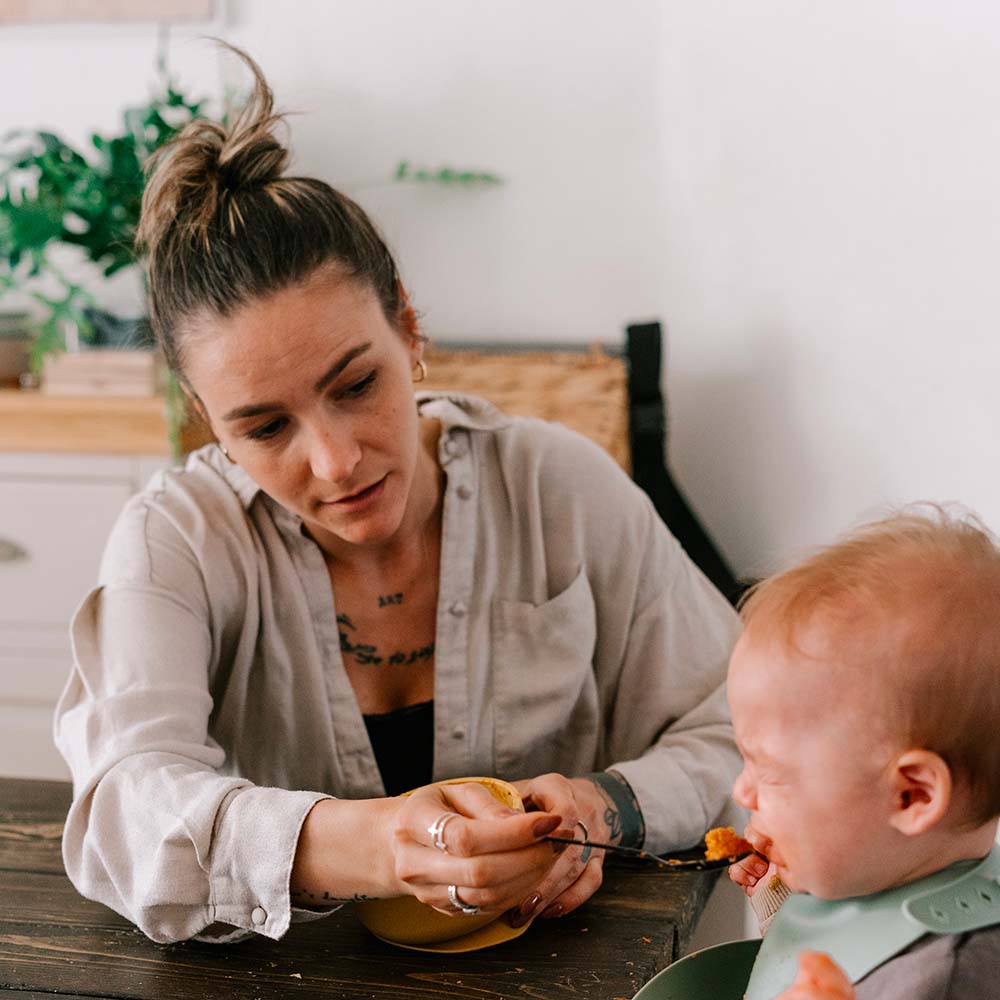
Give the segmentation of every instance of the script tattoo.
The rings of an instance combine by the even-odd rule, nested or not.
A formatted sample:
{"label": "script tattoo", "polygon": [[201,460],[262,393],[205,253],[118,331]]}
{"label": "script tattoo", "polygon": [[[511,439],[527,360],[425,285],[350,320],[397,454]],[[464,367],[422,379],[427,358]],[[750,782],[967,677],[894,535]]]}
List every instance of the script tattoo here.
{"label": "script tattoo", "polygon": [[433,642],[409,652],[397,651],[390,654],[380,654],[375,644],[356,642],[344,629],[356,632],[356,627],[349,617],[341,614],[337,616],[338,624],[342,626],[339,632],[340,647],[343,654],[352,657],[361,665],[409,666],[433,658],[436,646]]}
{"label": "script tattoo", "polygon": [[312,906],[316,907],[340,905],[345,903],[369,901],[378,898],[360,893],[347,896],[335,896],[327,891],[315,892],[301,889],[290,891],[290,898],[293,904],[307,907]]}
{"label": "script tattoo", "polygon": [[382,608],[393,605],[401,605],[403,602],[403,593],[396,593],[378,596],[378,604],[379,608]]}

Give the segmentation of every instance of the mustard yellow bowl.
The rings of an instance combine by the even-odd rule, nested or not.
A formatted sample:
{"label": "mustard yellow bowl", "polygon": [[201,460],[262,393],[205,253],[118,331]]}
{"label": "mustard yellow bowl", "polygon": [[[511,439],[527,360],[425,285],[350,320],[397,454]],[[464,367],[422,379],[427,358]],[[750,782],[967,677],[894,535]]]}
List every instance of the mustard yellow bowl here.
{"label": "mustard yellow bowl", "polygon": [[[484,914],[472,916],[444,914],[410,896],[356,903],[356,912],[361,923],[381,940],[402,947],[416,950],[450,952],[468,951],[486,947],[517,937],[527,929],[527,924],[519,928],[512,928],[503,917],[496,914]],[[523,812],[524,806],[519,794],[514,786],[502,780],[488,777],[465,777],[436,782],[430,787],[475,782],[487,788],[496,799],[511,808]]]}

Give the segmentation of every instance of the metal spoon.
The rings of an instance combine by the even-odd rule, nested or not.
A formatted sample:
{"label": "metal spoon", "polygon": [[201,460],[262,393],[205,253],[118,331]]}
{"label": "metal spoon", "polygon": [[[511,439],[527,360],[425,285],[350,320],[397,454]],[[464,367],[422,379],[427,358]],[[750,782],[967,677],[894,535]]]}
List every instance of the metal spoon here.
{"label": "metal spoon", "polygon": [[702,857],[687,859],[662,857],[641,849],[587,840],[548,836],[543,839],[554,842],[598,849],[651,862],[663,870],[672,872],[711,871],[729,867],[733,863],[747,856],[753,852],[745,852],[729,857],[710,861]]}

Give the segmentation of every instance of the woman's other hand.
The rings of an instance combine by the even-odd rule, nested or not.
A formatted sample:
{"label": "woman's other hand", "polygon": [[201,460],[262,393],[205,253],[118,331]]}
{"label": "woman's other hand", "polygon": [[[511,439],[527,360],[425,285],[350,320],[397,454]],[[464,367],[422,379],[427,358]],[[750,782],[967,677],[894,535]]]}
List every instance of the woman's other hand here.
{"label": "woman's other hand", "polygon": [[855,1000],[856,994],[850,981],[841,968],[827,954],[815,952],[803,952],[800,956],[797,976],[793,984],[778,996],[775,1000]]}
{"label": "woman's other hand", "polygon": [[[528,809],[541,809],[561,816],[563,829],[558,832],[558,836],[617,843],[622,837],[621,817],[609,794],[590,778],[568,778],[556,773],[551,773],[515,783]],[[602,884],[604,852],[598,849],[581,848],[569,846],[545,878],[532,887],[532,891],[519,901],[519,906],[509,915],[512,926],[520,926],[536,915],[547,918],[563,916],[579,906],[592,896]],[[637,821],[642,822],[636,805]],[[624,789],[628,785],[621,779]]]}
{"label": "woman's other hand", "polygon": [[[519,904],[533,888],[548,877],[563,850],[563,845],[546,842],[543,837],[556,831],[564,823],[560,815],[551,811],[520,813],[499,802],[482,784],[470,783],[430,786],[399,800],[401,804],[393,826],[392,847],[395,873],[400,885],[400,890],[443,912],[455,915],[456,909],[448,895],[448,887],[454,885],[461,904],[488,912],[503,912]],[[437,820],[443,847],[435,846],[431,829]],[[450,813],[456,814],[441,826],[440,819]]]}

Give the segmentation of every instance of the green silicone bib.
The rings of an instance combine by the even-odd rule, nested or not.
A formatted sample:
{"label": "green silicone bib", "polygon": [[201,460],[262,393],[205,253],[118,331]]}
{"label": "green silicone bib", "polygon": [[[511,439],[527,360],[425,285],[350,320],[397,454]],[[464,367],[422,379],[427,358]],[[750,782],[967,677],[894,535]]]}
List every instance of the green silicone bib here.
{"label": "green silicone bib", "polygon": [[756,959],[745,994],[746,1000],[772,1000],[793,982],[801,951],[827,952],[846,972],[852,982],[857,982],[871,971],[927,933],[956,934],[1000,924],[1000,847],[996,847],[980,862],[964,862],[907,885],[865,897],[827,902],[800,893],[789,897],[773,919]]}

